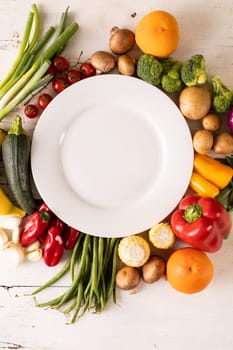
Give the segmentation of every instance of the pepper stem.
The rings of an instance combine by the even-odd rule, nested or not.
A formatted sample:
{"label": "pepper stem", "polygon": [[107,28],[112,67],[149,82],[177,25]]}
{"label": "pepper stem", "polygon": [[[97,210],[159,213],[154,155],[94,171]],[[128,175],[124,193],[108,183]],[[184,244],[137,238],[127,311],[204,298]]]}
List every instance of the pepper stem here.
{"label": "pepper stem", "polygon": [[183,216],[186,221],[190,223],[197,221],[202,215],[202,208],[198,203],[197,205],[196,203],[189,206],[185,209],[184,216]]}

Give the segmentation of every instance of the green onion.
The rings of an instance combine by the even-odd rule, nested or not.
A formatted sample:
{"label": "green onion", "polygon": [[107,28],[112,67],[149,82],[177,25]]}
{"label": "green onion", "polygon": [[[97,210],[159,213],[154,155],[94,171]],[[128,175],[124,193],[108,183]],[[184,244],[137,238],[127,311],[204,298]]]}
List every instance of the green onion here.
{"label": "green onion", "polygon": [[68,8],[62,13],[59,25],[56,31],[56,35],[52,43],[46,48],[45,46],[55,31],[55,27],[50,27],[41,39],[39,39],[40,25],[40,19],[39,12],[36,5],[32,4],[32,10],[29,14],[25,29],[21,46],[18,55],[9,71],[0,84],[0,121],[9,113],[13,110],[30,94],[35,90],[48,84],[52,77],[51,75],[43,76],[51,63],[52,58],[62,51],[71,37],[75,34],[79,27],[75,21],[66,28],[66,24],[68,13]]}

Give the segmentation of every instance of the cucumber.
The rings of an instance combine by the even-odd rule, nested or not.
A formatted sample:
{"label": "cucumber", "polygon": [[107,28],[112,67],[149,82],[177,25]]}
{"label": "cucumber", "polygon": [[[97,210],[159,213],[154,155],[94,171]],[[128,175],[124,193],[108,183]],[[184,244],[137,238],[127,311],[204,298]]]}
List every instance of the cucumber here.
{"label": "cucumber", "polygon": [[17,115],[14,119],[10,129],[4,139],[2,146],[2,155],[5,173],[8,184],[12,195],[18,206],[22,209],[28,214],[34,213],[36,207],[36,203],[32,193],[32,190],[30,180],[31,175],[30,162],[31,142],[29,138],[26,134],[22,126],[22,121],[21,117]]}

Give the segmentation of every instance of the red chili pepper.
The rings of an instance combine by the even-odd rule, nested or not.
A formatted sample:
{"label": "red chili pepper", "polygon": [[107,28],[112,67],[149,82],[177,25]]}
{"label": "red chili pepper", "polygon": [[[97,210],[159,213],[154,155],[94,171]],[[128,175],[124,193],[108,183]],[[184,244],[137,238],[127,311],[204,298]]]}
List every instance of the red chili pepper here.
{"label": "red chili pepper", "polygon": [[231,221],[229,213],[225,209],[220,202],[213,198],[196,196],[196,195],[185,196],[180,202],[178,210],[174,211],[171,217],[171,225],[174,232],[181,240],[195,248],[209,252],[215,252],[221,248],[224,238],[229,234],[231,227]]}
{"label": "red chili pepper", "polygon": [[57,218],[53,218],[49,227],[47,231],[46,240],[45,238],[44,245],[43,258],[46,265],[50,266],[54,266],[58,264],[63,254],[64,250],[64,243],[62,238],[62,234],[64,227],[64,223],[60,220]]}
{"label": "red chili pepper", "polygon": [[44,210],[50,213],[51,215],[52,213],[52,212],[48,206],[45,202],[42,202],[39,207],[38,210]]}
{"label": "red chili pepper", "polygon": [[64,232],[64,240],[65,248],[68,249],[73,249],[75,244],[77,240],[79,235],[79,231],[76,229],[68,225],[67,225]]}
{"label": "red chili pepper", "polygon": [[40,207],[39,209],[27,217],[23,225],[22,229],[21,238],[21,242],[22,246],[27,246],[31,244],[41,237],[46,230],[50,222],[51,218],[51,212]]}

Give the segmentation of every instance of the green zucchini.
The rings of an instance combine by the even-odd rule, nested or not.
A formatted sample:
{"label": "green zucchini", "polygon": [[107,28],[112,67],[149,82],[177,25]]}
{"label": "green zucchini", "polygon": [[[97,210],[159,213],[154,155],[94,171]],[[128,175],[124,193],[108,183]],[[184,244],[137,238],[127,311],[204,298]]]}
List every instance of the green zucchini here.
{"label": "green zucchini", "polygon": [[12,123],[11,127],[8,132],[4,139],[2,146],[2,155],[5,173],[6,177],[11,193],[17,204],[21,208],[28,214],[31,214],[36,209],[36,203],[32,191],[30,179],[31,177],[30,161],[31,143],[29,136],[27,136],[22,126],[22,121],[21,117],[17,115],[14,119]]}

